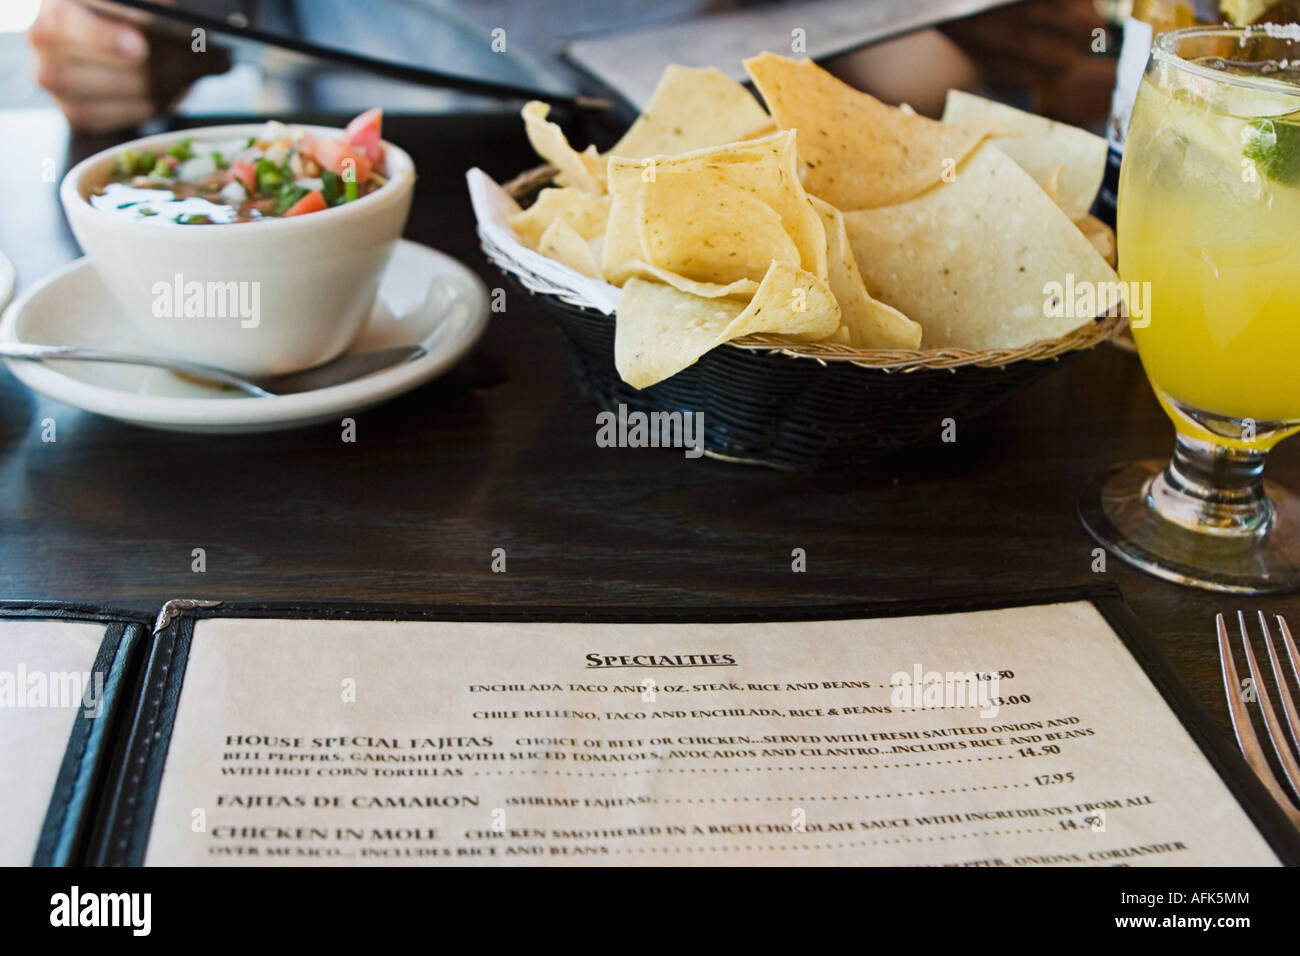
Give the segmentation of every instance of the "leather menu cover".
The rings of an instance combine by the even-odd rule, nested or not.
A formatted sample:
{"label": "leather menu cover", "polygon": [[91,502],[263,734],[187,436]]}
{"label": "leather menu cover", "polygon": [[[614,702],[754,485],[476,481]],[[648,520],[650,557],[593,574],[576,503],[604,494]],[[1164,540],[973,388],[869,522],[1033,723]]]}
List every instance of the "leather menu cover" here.
{"label": "leather menu cover", "polygon": [[119,733],[122,714],[130,707],[138,673],[138,657],[149,633],[146,620],[106,608],[35,602],[0,602],[0,865],[66,865],[80,862],[93,830],[95,815]]}
{"label": "leather menu cover", "polygon": [[[689,689],[670,682],[711,681],[698,686],[709,692],[728,686],[728,671],[614,670],[607,679],[581,669],[603,663],[599,654],[580,654],[578,651],[616,650],[613,646],[628,642],[610,637],[594,642],[612,646],[588,648],[574,635],[582,627],[592,636],[609,635],[615,630],[604,625],[648,625],[620,632],[644,641],[645,648],[663,650],[672,643],[691,653],[675,663],[696,666],[802,666],[799,650],[788,642],[819,634],[833,639],[856,621],[878,636],[904,632],[918,622],[956,616],[954,634],[963,631],[969,635],[983,627],[961,617],[990,612],[992,648],[1015,648],[1014,617],[995,616],[1006,611],[1025,611],[1032,622],[1035,609],[1055,607],[1068,611],[1066,620],[1092,621],[1079,633],[1098,635],[1109,647],[1098,659],[1123,660],[1127,687],[1140,689],[1144,700],[1131,705],[1107,700],[1085,705],[1097,722],[1100,737],[1076,741],[1067,747],[1090,748],[1078,769],[1103,789],[1108,759],[1113,752],[1117,759],[1116,781],[1137,781],[1132,763],[1142,752],[1126,745],[1124,723],[1145,719],[1142,713],[1159,718],[1158,747],[1168,743],[1169,753],[1149,750],[1157,743],[1147,743],[1149,759],[1186,762],[1189,774],[1220,795],[1213,808],[1180,807],[1176,789],[1173,794],[1164,789],[1153,802],[1134,791],[1125,805],[1113,800],[1114,842],[1123,839],[1125,814],[1148,814],[1140,830],[1159,831],[1158,819],[1183,814],[1182,830],[1200,841],[1200,858],[1214,849],[1206,841],[1204,824],[1218,820],[1259,847],[1247,853],[1242,850],[1240,862],[1300,864],[1300,838],[1248,769],[1230,740],[1181,680],[1112,588],[1027,593],[1014,596],[887,604],[812,608],[609,610],[579,608],[466,608],[385,604],[227,604],[213,607],[178,607],[154,636],[128,732],[121,747],[110,786],[104,792],[100,826],[86,862],[109,865],[139,865],[145,863],[502,862],[502,860],[452,859],[473,855],[479,851],[453,844],[477,833],[485,841],[495,821],[488,823],[490,813],[511,814],[514,821],[564,813],[557,808],[595,805],[581,791],[583,782],[559,779],[571,777],[624,776],[659,772],[673,774],[651,785],[647,779],[646,792],[653,795],[622,800],[624,804],[723,803],[742,798],[683,799],[728,778],[711,775],[721,770],[692,770],[689,756],[620,752],[615,755],[647,757],[646,766],[676,766],[684,770],[614,770],[615,764],[574,763],[574,760],[591,758],[596,744],[581,737],[568,743],[552,737],[549,753],[505,753],[511,746],[520,746],[514,735],[551,734],[575,725],[546,722],[560,719],[587,719],[581,712],[556,710],[459,710],[459,694],[473,700],[473,707],[567,707],[566,693],[591,691],[591,688],[561,685],[561,675],[576,667],[577,680],[641,683],[646,673],[659,679],[663,712],[651,715],[663,720],[657,725],[676,734],[680,728],[670,721],[686,711],[669,709],[687,706],[676,698],[669,703],[667,691]],[[974,789],[1031,788],[1016,791],[1023,799],[1002,801],[1018,816],[1022,811],[1038,818],[1034,832],[1058,837],[1040,839],[1059,844],[1058,826],[1094,831],[1099,815],[1105,831],[1105,814],[1084,813],[1092,805],[1076,804],[1066,794],[1070,786],[1045,791],[1034,788],[1063,783],[1052,778],[1065,775],[1046,772],[1057,768],[1051,760],[1034,760],[1061,751],[1033,745],[1016,753],[1017,740],[999,742],[1007,756],[979,758],[1006,762],[982,764],[972,769],[970,759],[951,759],[949,754],[936,754],[928,761],[896,763],[887,757],[896,750],[897,759],[918,761],[903,753],[908,750],[932,749],[934,745],[872,747],[878,765],[805,767],[804,769],[896,772],[898,767],[923,767],[931,763],[963,764],[960,768],[906,771],[907,783],[918,773],[1005,774],[1001,767],[1016,767],[1016,783]],[[677,820],[671,807],[641,819],[637,810],[624,808],[628,816],[573,810],[574,823],[597,823],[595,828],[539,828],[539,822],[509,833],[529,834],[538,846],[509,848],[517,853],[554,854],[573,850],[611,855],[603,863],[665,860],[667,857],[634,856],[651,851],[651,839],[640,844],[645,850],[627,842],[629,836],[682,833],[681,847],[698,853],[714,849],[705,838],[696,840],[700,845],[686,846],[684,820]],[[483,765],[468,764],[455,786],[456,800],[469,801],[469,815],[447,810],[431,780],[413,787],[385,781],[387,777],[373,776],[368,788],[357,790],[364,803],[358,804],[353,793],[356,784],[290,783],[274,760],[337,760],[336,766],[347,766],[349,760],[380,759],[385,760],[430,761],[493,757],[503,761],[497,767],[519,767],[519,770],[485,770]],[[400,829],[426,844],[395,847],[364,846],[340,860],[286,859],[276,850],[302,839],[329,842],[341,838],[360,840],[373,832],[395,832]],[[1005,706],[1015,706],[1023,689],[1053,693],[1072,684],[1058,673],[1061,667],[1071,667],[1069,674],[1080,675],[1091,662],[1053,657],[1050,646],[1043,646],[1025,659],[1038,672],[1038,687],[1012,681],[1005,686],[1011,696],[1000,698]],[[381,687],[378,698],[368,698],[366,715],[323,719],[319,716],[336,712],[323,705],[324,695],[337,695],[339,674],[356,674],[362,687]],[[482,750],[495,748],[489,737],[489,719],[516,719],[507,732],[497,733],[499,754],[445,752],[436,756],[365,753],[366,749],[421,745]],[[889,845],[910,842],[893,838],[819,845],[881,848],[855,851],[849,862],[877,862],[881,858],[908,863],[905,848]],[[1169,850],[1120,844],[1113,848],[1103,841],[1078,845],[1105,851],[1075,860],[1096,865]],[[254,844],[266,838],[291,841],[251,860],[208,855],[237,848],[217,844],[249,835]],[[244,740],[227,741],[230,734],[284,733],[288,737],[267,738],[263,743],[279,749],[271,765],[257,769],[269,755],[240,752]],[[919,826],[954,825],[956,817],[934,816],[933,807],[899,807],[898,817],[907,809],[917,814],[912,821]],[[615,835],[601,850],[599,838],[591,837],[587,847],[559,847],[554,844],[575,833]],[[536,686],[510,683],[497,686],[488,681],[520,681],[527,672],[529,659],[550,672]],[[592,723],[587,734],[592,737],[641,735],[631,726],[603,727]],[[518,785],[531,787],[525,801],[497,779],[503,775],[525,777]],[[989,819],[994,811],[971,803],[960,807],[967,821]],[[753,824],[740,821],[740,808],[722,811],[715,821],[727,827]],[[743,778],[759,788],[745,793],[769,793],[766,781],[776,777],[751,774]],[[898,780],[870,775],[860,778],[863,794],[873,786],[872,779],[887,787]],[[491,694],[538,692],[521,705],[504,696],[499,703]],[[846,730],[888,729],[889,725],[856,720]],[[874,735],[887,739],[930,736],[924,730]],[[698,645],[709,642],[719,645],[708,649],[719,653],[701,665]],[[1016,711],[1004,711],[1002,726],[1024,726]],[[746,719],[762,710],[746,712],[742,718],[739,710],[714,711],[728,719]],[[376,802],[408,808],[394,815],[374,810]],[[637,657],[618,660],[620,668],[651,666]],[[725,707],[741,708],[745,703],[763,703],[738,694]],[[510,662],[496,669],[473,662],[478,657]],[[375,737],[325,737],[321,743],[311,735],[366,733]],[[816,777],[801,776],[808,788],[803,793],[819,792]],[[536,767],[599,767],[578,773]],[[589,704],[591,711],[611,707],[610,697]],[[424,739],[408,741],[404,734],[418,726]],[[168,752],[181,733],[181,742],[169,769]],[[406,671],[384,655],[406,656]],[[554,751],[569,746],[568,764],[546,762],[567,759]],[[633,741],[614,740],[604,742],[609,746],[630,747]],[[889,656],[888,646],[877,641],[874,653]],[[1121,712],[1120,724],[1101,726],[1109,717]],[[428,640],[419,654],[412,650],[412,641]],[[973,716],[951,718],[969,725],[979,724]],[[329,662],[343,660],[347,669],[336,672]],[[464,730],[481,738],[442,735]],[[746,768],[737,763],[732,768],[738,781]],[[396,771],[431,776],[436,770]],[[664,855],[677,849],[675,846],[653,848]],[[736,671],[735,682],[756,671]],[[735,691],[756,690],[754,685],[729,687]],[[650,708],[626,698],[633,710]],[[828,793],[843,787],[842,783],[827,783]],[[885,804],[878,800],[870,804],[883,814]],[[727,863],[726,855],[700,857]],[[649,758],[687,762],[654,764]],[[1177,864],[1177,854],[1157,860]],[[815,662],[818,652],[809,647],[808,659]],[[963,734],[974,733],[972,725],[959,727]],[[195,656],[196,629],[202,654]],[[1081,690],[1074,695],[1074,703],[1086,699]],[[937,714],[929,720],[945,722],[947,715]],[[876,692],[888,692],[888,686],[876,683]],[[187,679],[195,690],[185,698]],[[482,806],[470,791],[482,792]],[[547,862],[603,862],[548,859]],[[776,685],[758,685],[757,689],[776,690]],[[817,728],[810,722],[805,733],[817,733]],[[888,619],[910,618],[913,622],[888,622]],[[844,800],[846,797],[813,797],[822,800]],[[752,767],[764,771],[780,770],[781,767]],[[275,671],[258,669],[271,661]],[[790,797],[768,796],[761,799],[790,800]],[[764,850],[781,849],[785,845],[763,846]],[[1074,737],[1073,731],[1049,739]],[[753,625],[726,631],[728,625]],[[655,659],[653,666],[663,668],[667,663]],[[311,727],[300,740],[293,735]],[[222,829],[221,838],[206,827]],[[311,846],[305,856],[320,855]],[[822,857],[798,857],[812,863]],[[223,650],[221,643],[240,639]],[[1067,853],[1054,862],[1069,862]],[[733,645],[725,634],[737,634]],[[472,645],[455,643],[470,637]],[[636,741],[637,747],[657,741]],[[1159,790],[1168,781],[1151,784]],[[311,751],[314,746],[335,752]],[[238,776],[239,773],[263,774],[263,776]],[[155,819],[156,813],[165,812],[165,819]],[[455,677],[440,677],[442,669]],[[534,809],[545,801],[546,811]],[[371,809],[358,814],[358,805]],[[1048,794],[1060,794],[1055,803]],[[767,852],[770,861],[780,856]],[[242,760],[249,769],[238,769]],[[1033,800],[1027,808],[1018,805]]]}

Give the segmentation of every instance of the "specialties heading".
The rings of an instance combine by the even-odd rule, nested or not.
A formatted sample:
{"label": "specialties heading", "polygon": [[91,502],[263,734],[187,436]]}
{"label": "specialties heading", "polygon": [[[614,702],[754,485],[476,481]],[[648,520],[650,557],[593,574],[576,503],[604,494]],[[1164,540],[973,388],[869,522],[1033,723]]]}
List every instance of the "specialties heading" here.
{"label": "specialties heading", "polygon": [[735,656],[729,653],[709,654],[681,654],[671,655],[657,654],[607,655],[595,653],[588,653],[586,659],[588,668],[672,667],[729,666],[736,666]]}

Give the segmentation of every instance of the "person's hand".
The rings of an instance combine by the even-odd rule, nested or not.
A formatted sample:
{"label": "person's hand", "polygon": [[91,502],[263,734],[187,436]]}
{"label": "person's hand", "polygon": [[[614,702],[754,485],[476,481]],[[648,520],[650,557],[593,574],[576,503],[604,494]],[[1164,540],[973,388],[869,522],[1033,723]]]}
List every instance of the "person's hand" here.
{"label": "person's hand", "polygon": [[44,0],[28,36],[36,52],[37,81],[54,96],[73,128],[90,131],[106,131],[139,125],[160,112],[151,92],[148,67],[149,47],[145,34],[135,26],[101,17],[74,0]]}
{"label": "person's hand", "polygon": [[1034,111],[1078,126],[1093,125],[1106,115],[1114,79],[1115,61],[1094,49],[1098,37],[1104,37],[1106,25],[1091,0],[1030,0],[945,25],[942,29],[975,63],[983,83],[996,90],[1022,89],[1030,92]]}
{"label": "person's hand", "polygon": [[1090,0],[1028,0],[945,25],[943,31],[977,62],[984,82],[993,87],[1032,89],[1061,75],[1079,69],[1082,61],[1093,57],[1091,46],[1097,29],[1105,30],[1106,25]]}

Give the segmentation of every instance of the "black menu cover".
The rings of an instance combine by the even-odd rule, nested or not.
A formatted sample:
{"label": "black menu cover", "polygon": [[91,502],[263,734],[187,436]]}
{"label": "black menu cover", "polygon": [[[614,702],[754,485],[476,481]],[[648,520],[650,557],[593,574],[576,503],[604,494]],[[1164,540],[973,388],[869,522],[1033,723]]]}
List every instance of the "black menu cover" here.
{"label": "black menu cover", "polygon": [[[851,606],[792,608],[669,609],[613,611],[578,608],[506,608],[373,604],[210,604],[173,601],[159,617],[160,627],[150,643],[128,730],[116,756],[110,782],[102,793],[95,836],[85,861],[102,865],[137,865],[145,861],[155,827],[154,814],[168,769],[168,753],[185,687],[195,629],[209,620],[240,628],[239,622],[315,622],[321,626],[307,629],[325,633],[332,622],[484,622],[508,627],[512,622],[531,626],[547,622],[566,624],[784,624],[785,640],[799,640],[815,622],[868,621],[1034,607],[1078,601],[1095,609],[1133,659],[1278,860],[1289,865],[1300,863],[1300,837],[1245,765],[1235,747],[1171,667],[1113,588],[1028,593],[1010,596]],[[281,688],[296,689],[311,681],[313,665],[309,656],[304,670],[281,680]],[[188,705],[207,722],[208,706],[192,697]],[[472,656],[473,648],[453,651],[454,645],[444,645],[446,653]],[[259,714],[242,714],[250,727],[258,724]],[[360,635],[355,652],[364,655],[365,635]],[[412,695],[410,708],[428,704]],[[405,705],[399,701],[388,702],[399,714]],[[237,672],[240,659],[229,665]]]}
{"label": "black menu cover", "polygon": [[0,602],[0,680],[9,684],[0,711],[0,822],[4,864],[64,865],[81,861],[92,834],[93,822],[116,746],[121,742],[122,715],[130,709],[150,628],[144,619],[102,607],[36,602]]}

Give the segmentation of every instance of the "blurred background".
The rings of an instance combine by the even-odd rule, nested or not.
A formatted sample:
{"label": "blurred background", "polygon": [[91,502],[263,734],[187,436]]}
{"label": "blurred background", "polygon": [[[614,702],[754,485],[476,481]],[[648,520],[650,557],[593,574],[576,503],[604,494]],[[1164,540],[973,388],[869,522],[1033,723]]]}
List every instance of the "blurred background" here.
{"label": "blurred background", "polygon": [[0,93],[6,106],[16,108],[29,108],[42,105],[53,105],[53,101],[40,90],[35,81],[33,53],[26,38],[26,32],[35,20],[40,6],[40,0],[6,0],[0,6]]}
{"label": "blurred background", "polygon": [[[810,56],[829,23],[852,36],[855,17],[869,31],[894,18],[905,26],[924,10],[950,9],[967,16],[828,59],[831,67],[845,79],[889,102],[907,102],[923,113],[936,114],[948,86],[974,89],[1096,131],[1104,127],[1113,81],[1121,23],[1131,4],[1109,0],[951,1],[917,6],[914,0],[824,0],[820,3],[732,2],[725,0],[607,0],[579,3],[506,0],[167,0],[180,10],[338,53],[554,93],[609,92],[597,78],[562,54],[566,44],[634,31],[685,25],[716,30],[720,46],[761,49],[772,34],[784,38],[806,21]],[[258,43],[212,31],[199,53],[190,49],[190,24],[142,16],[124,6],[81,0],[5,0],[0,5],[0,102],[17,109],[60,107],[75,128],[91,131],[132,128],[171,111],[186,115],[215,115],[354,112],[377,103],[394,112],[438,112],[453,109],[518,109],[518,100],[505,102],[364,72],[267,43]],[[644,46],[656,74],[678,41],[666,34]],[[777,32],[748,38],[735,36],[766,18]]]}

